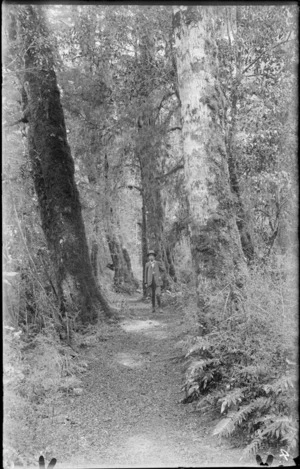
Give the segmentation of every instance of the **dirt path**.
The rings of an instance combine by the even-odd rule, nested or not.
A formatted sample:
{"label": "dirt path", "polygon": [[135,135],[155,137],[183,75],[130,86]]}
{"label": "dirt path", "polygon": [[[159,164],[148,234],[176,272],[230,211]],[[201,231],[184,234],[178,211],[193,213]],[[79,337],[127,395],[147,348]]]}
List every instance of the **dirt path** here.
{"label": "dirt path", "polygon": [[179,354],[175,346],[184,327],[180,312],[170,307],[166,308],[163,314],[152,314],[149,304],[138,303],[135,299],[127,300],[129,307],[129,313],[120,325],[111,327],[109,332],[96,345],[86,350],[86,358],[90,366],[84,377],[84,389],[83,394],[72,399],[72,403],[66,401],[67,422],[64,426],[57,429],[56,440],[57,467],[140,467],[217,466],[240,466],[241,451],[217,446],[217,442],[210,437],[206,429],[201,423],[199,415],[193,412],[191,406],[180,404],[182,376],[181,366],[171,358]]}

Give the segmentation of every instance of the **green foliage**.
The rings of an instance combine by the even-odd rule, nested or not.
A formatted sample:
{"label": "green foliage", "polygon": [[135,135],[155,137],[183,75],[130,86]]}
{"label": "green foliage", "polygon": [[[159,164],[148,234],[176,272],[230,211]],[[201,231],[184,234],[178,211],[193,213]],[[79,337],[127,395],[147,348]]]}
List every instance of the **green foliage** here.
{"label": "green foliage", "polygon": [[4,375],[5,396],[4,403],[5,412],[4,427],[5,437],[4,441],[5,467],[11,467],[11,463],[26,465],[36,462],[36,453],[40,451],[45,441],[45,435],[39,431],[43,426],[45,419],[53,419],[55,415],[59,411],[63,395],[75,393],[82,384],[80,376],[86,369],[86,364],[80,359],[79,355],[67,346],[63,346],[53,328],[49,327],[41,332],[32,336],[10,326],[4,326],[4,345],[5,352]]}
{"label": "green foliage", "polygon": [[[228,8],[217,33],[218,49],[220,64],[220,83],[224,99],[224,118],[228,153],[234,161],[234,166],[244,209],[252,224],[252,235],[257,255],[264,258],[268,256],[276,244],[285,252],[288,242],[286,238],[291,236],[293,229],[293,215],[296,204],[292,182],[295,172],[294,162],[297,149],[297,141],[295,97],[297,92],[295,27],[297,15],[295,6],[272,6],[255,7],[240,6],[235,9]],[[292,236],[289,241],[295,242]]]}
{"label": "green foliage", "polygon": [[224,396],[218,399],[218,402],[222,403],[221,404],[221,411],[220,409],[221,414],[228,411],[232,406],[235,406],[241,402],[244,396],[244,391],[247,388],[243,389],[239,388],[235,388]]}
{"label": "green foliage", "polygon": [[262,424],[260,429],[256,431],[256,434],[250,444],[245,447],[244,454],[247,455],[257,453],[259,448],[267,441],[269,443],[280,442],[280,444],[285,446],[289,449],[296,449],[298,441],[298,425],[294,418],[287,416],[266,415],[262,418],[260,418],[257,422]]}
{"label": "green foliage", "polygon": [[[289,449],[295,449],[297,434],[297,403],[295,357],[296,334],[295,329],[296,320],[294,307],[287,308],[283,302],[288,295],[283,276],[279,276],[275,282],[270,273],[256,269],[250,278],[246,290],[247,298],[245,303],[243,316],[221,316],[215,319],[215,329],[205,336],[197,337],[185,347],[185,358],[187,362],[184,403],[196,401],[196,410],[202,413],[209,412],[222,417],[212,432],[214,436],[227,438],[239,435],[247,445],[245,449],[246,453],[257,451],[262,445],[279,443]],[[285,327],[281,327],[284,319]],[[272,288],[267,286],[272,283]]]}

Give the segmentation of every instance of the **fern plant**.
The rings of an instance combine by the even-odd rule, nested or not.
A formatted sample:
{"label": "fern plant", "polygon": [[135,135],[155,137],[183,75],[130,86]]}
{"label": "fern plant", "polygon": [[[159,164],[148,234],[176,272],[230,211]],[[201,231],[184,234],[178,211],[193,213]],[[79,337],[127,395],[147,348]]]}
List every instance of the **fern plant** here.
{"label": "fern plant", "polygon": [[234,431],[241,425],[242,421],[248,418],[250,414],[256,411],[260,411],[264,409],[269,407],[270,403],[270,399],[266,398],[259,398],[247,405],[241,407],[239,410],[231,412],[226,418],[221,420],[213,431],[213,435],[217,435],[221,437],[227,437],[233,434]]}
{"label": "fern plant", "polygon": [[214,375],[210,368],[210,367],[219,363],[219,360],[212,358],[213,359],[208,359],[192,360],[187,369],[186,375],[186,379],[185,383],[183,387],[186,395],[183,401],[184,403],[192,401],[196,399],[200,396],[201,392],[208,388],[213,379]]}
{"label": "fern plant", "polygon": [[221,411],[220,409],[221,414],[225,413],[227,411],[234,406],[235,406],[241,402],[244,396],[244,392],[246,388],[244,389],[239,388],[235,388],[224,396],[218,399],[218,402],[222,403],[221,404]]}
{"label": "fern plant", "polygon": [[[297,436],[297,399],[294,380],[295,368],[290,367],[296,363],[285,359],[291,356],[292,349],[288,340],[291,328],[283,328],[279,302],[277,296],[270,293],[263,278],[251,280],[244,315],[229,322],[222,316],[217,326],[210,334],[195,338],[185,348],[184,352],[187,363],[185,383],[183,388],[185,392],[184,403],[196,402],[196,409],[201,412],[211,412],[220,415],[221,419],[213,431],[214,436],[228,438],[238,435],[247,444],[246,452],[257,452],[259,448],[267,443],[279,443],[287,447],[294,447]],[[257,307],[258,298],[263,306],[263,310]]]}
{"label": "fern plant", "polygon": [[257,453],[259,447],[263,445],[267,439],[268,443],[273,442],[278,442],[285,446],[289,452],[297,447],[298,437],[298,430],[296,422],[292,417],[280,416],[273,416],[264,416],[268,418],[261,418],[259,421],[263,423],[263,428],[257,431],[256,436],[252,440],[250,444],[245,447],[244,451],[244,455],[249,455]]}

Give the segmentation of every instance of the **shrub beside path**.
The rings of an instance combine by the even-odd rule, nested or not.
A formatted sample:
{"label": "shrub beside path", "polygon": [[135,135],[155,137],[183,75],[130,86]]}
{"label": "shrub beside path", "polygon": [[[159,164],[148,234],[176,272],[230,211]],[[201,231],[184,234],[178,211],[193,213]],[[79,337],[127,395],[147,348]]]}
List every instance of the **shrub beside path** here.
{"label": "shrub beside path", "polygon": [[[166,307],[163,313],[152,313],[149,303],[138,302],[136,298],[127,300],[127,312],[120,324],[101,327],[94,336],[94,343],[84,350],[85,359],[88,364],[88,370],[83,377],[83,394],[67,398],[60,412],[67,415],[64,425],[57,425],[52,450],[58,461],[57,467],[142,467],[215,466],[219,467],[249,465],[249,461],[240,461],[242,450],[218,445],[218,441],[211,437],[211,422],[205,422],[199,413],[194,412],[192,406],[180,404],[180,400],[184,395],[179,391],[183,380],[182,366],[173,358],[180,354],[176,344],[186,331],[181,311],[172,306]],[[256,466],[254,457],[251,465]]]}

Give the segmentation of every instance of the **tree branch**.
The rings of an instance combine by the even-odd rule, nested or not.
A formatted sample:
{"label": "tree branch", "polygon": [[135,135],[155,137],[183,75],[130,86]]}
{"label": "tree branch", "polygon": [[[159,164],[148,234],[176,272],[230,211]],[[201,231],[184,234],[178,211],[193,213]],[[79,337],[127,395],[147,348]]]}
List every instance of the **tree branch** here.
{"label": "tree branch", "polygon": [[172,174],[173,174],[179,170],[183,169],[184,168],[184,164],[183,163],[179,163],[178,165],[166,173],[162,175],[156,177],[156,179],[162,179]]}
{"label": "tree branch", "polygon": [[166,100],[170,97],[174,95],[175,93],[171,91],[167,91],[163,96],[159,105],[157,106],[156,111],[156,115],[154,120],[155,122],[158,118],[160,111],[165,100]]}
{"label": "tree branch", "polygon": [[130,190],[135,189],[139,191],[140,193],[143,192],[143,188],[137,187],[139,186],[131,185],[126,185],[128,186],[123,186],[129,188]]}
{"label": "tree branch", "polygon": [[242,75],[243,74],[250,68],[265,54],[275,48],[289,41],[289,38],[291,34],[291,31],[290,31],[287,38],[284,40],[276,44],[268,49],[264,51],[253,61],[242,71]]}
{"label": "tree branch", "polygon": [[176,127],[173,127],[168,130],[167,131],[167,132],[171,132],[177,130],[182,130],[182,127],[178,126],[174,126]]}
{"label": "tree branch", "polygon": [[25,116],[20,119],[12,123],[8,123],[4,124],[5,129],[6,128],[14,126],[21,123],[28,123],[28,121],[27,116],[26,118]]}
{"label": "tree branch", "polygon": [[143,192],[143,188],[137,187],[139,186],[131,185],[121,185],[123,186],[118,186],[117,189],[127,188],[131,190],[134,189],[135,189],[141,193]]}
{"label": "tree branch", "polygon": [[[140,165],[139,165],[135,163],[129,163],[127,164],[122,165],[124,166],[125,167],[136,168],[140,169]],[[120,164],[120,166],[121,168],[122,164]]]}
{"label": "tree branch", "polygon": [[165,127],[170,124],[171,119],[175,112],[179,107],[178,105],[176,108],[170,110],[168,114],[162,123],[162,126],[166,126]]}

